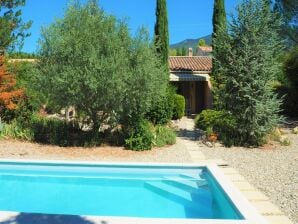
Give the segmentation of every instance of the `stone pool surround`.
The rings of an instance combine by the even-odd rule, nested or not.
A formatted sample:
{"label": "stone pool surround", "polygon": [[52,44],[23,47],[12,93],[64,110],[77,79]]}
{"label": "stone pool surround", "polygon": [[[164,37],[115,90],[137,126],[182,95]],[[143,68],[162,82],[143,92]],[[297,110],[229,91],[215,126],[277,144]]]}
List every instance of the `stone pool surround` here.
{"label": "stone pool surround", "polygon": [[[229,168],[225,168],[227,170],[222,170],[223,168],[219,168],[214,162],[203,161],[185,164],[161,163],[108,163],[71,161],[61,161],[29,160],[1,160],[0,162],[36,163],[38,164],[42,163],[55,164],[84,165],[103,165],[108,166],[110,165],[138,167],[142,166],[147,167],[153,166],[154,167],[169,167],[192,168],[197,168],[206,167],[215,178],[224,191],[244,217],[244,220],[226,220],[204,219],[168,219],[146,218],[115,217],[77,216],[53,215],[34,214],[0,211],[0,223],[14,223],[17,219],[26,221],[17,221],[18,224],[24,224],[29,221],[31,224],[40,223],[44,224],[48,223],[51,224],[53,220],[61,219],[61,222],[54,222],[54,223],[89,224],[148,224],[152,224],[156,223],[161,224],[267,224],[269,223],[257,210],[241,192],[243,188],[240,186],[236,187],[226,176],[229,172]],[[43,222],[38,221],[36,222],[33,220],[43,220]],[[250,188],[248,184],[245,188],[246,189]],[[194,161],[200,158],[194,157]],[[46,221],[45,217],[47,218],[49,222]]]}

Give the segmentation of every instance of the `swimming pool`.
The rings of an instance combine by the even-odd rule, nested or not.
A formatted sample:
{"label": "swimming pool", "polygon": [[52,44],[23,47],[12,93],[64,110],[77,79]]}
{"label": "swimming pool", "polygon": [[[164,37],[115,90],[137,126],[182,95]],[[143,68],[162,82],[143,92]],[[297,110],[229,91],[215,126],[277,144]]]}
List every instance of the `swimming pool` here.
{"label": "swimming pool", "polygon": [[187,221],[221,221],[225,220],[240,223],[260,218],[257,214],[252,215],[249,204],[240,196],[240,201],[235,189],[230,186],[223,186],[221,182],[223,177],[215,166],[174,165],[138,164],[131,165],[123,164],[111,164],[55,162],[37,162],[29,161],[25,162],[5,161],[0,161],[0,211],[24,213],[52,214],[61,215],[72,215],[90,217],[108,217],[129,218],[165,220],[171,219],[179,222],[188,223]]}

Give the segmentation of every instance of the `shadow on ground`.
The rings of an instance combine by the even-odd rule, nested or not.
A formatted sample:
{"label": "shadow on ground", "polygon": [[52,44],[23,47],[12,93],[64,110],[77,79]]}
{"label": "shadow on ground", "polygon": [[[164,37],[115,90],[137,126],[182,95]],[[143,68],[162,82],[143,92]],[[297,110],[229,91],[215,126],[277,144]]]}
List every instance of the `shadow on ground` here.
{"label": "shadow on ground", "polygon": [[179,129],[178,136],[179,137],[183,138],[183,139],[195,141],[199,140],[204,136],[204,132],[201,130],[197,129],[193,130],[183,129]]}
{"label": "shadow on ground", "polygon": [[[20,214],[14,217],[4,221],[0,222],[0,224],[95,224],[94,222],[86,220],[83,217],[71,215],[56,215],[36,214],[20,213]],[[101,224],[106,224],[106,222],[102,220]]]}

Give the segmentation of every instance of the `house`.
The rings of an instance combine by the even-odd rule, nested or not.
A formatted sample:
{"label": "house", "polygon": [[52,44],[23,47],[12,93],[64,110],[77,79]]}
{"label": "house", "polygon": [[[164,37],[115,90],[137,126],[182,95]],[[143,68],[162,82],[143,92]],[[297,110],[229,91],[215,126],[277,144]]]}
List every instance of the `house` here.
{"label": "house", "polygon": [[210,75],[212,68],[212,58],[209,56],[194,56],[191,48],[190,47],[188,56],[172,56],[169,58],[170,72],[170,80],[171,84],[177,88],[177,93],[184,96],[186,101],[186,106],[185,110],[187,114],[195,114],[199,113],[203,110],[212,107],[212,101],[211,86]]}
{"label": "house", "polygon": [[198,46],[196,50],[196,55],[199,56],[211,56],[212,51],[212,47],[210,46]]}

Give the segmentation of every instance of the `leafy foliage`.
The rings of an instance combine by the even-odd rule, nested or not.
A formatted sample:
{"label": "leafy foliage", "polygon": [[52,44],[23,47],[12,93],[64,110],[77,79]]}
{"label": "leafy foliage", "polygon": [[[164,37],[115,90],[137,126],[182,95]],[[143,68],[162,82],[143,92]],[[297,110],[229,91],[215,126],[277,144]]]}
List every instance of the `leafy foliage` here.
{"label": "leafy foliage", "polygon": [[207,45],[205,39],[200,39],[198,43],[198,47],[205,46]]}
{"label": "leafy foliage", "polygon": [[174,89],[170,86],[168,86],[166,95],[162,96],[154,102],[150,110],[147,114],[146,116],[148,120],[152,122],[154,125],[159,124],[167,124],[171,119],[173,115],[174,102],[175,98],[175,89]]}
{"label": "leafy foliage", "polygon": [[143,120],[137,125],[139,126],[134,127],[134,128],[127,139],[125,140],[125,144],[126,148],[138,151],[149,150],[152,148],[154,139],[153,130],[153,128],[148,121],[144,120]]}
{"label": "leafy foliage", "polygon": [[103,139],[100,133],[91,131],[82,131],[78,123],[69,122],[61,120],[54,118],[47,118],[36,115],[33,115],[30,122],[30,128],[34,141],[40,142],[40,143],[56,145],[63,146],[97,146],[101,144]]}
{"label": "leafy foliage", "polygon": [[172,145],[176,143],[176,139],[177,135],[175,131],[171,128],[166,126],[158,125],[155,128],[155,143],[154,145],[158,147],[162,147],[166,145]]}
{"label": "leafy foliage", "polygon": [[206,131],[207,135],[208,136],[214,133],[219,136],[219,138],[226,146],[230,146],[238,143],[235,141],[235,137],[234,135],[237,131],[236,132],[237,127],[235,117],[229,112],[223,110],[221,111],[211,110],[207,109],[209,110],[203,110],[200,114],[196,116],[195,121],[195,123],[196,127]]}
{"label": "leafy foliage", "polygon": [[229,112],[223,111],[219,111],[207,109],[208,110],[204,110],[199,114],[197,115],[195,119],[195,123],[196,127],[206,131],[209,128],[217,130],[224,126],[229,126],[229,128],[233,128],[235,125],[234,120],[232,116]]}
{"label": "leafy foliage", "polygon": [[33,138],[33,134],[29,128],[25,128],[16,120],[14,120],[10,122],[12,123],[1,123],[1,120],[0,123],[0,138],[9,138],[25,140],[32,140]]}
{"label": "leafy foliage", "polygon": [[8,58],[15,59],[35,59],[39,57],[34,53],[18,52],[9,52],[8,56],[10,57]]}
{"label": "leafy foliage", "polygon": [[[213,75],[222,87],[218,89],[219,99],[217,107],[221,110],[229,111],[236,120],[237,128],[231,137],[233,144],[242,145],[259,145],[263,143],[265,135],[269,133],[277,124],[280,119],[278,114],[280,105],[280,102],[274,93],[271,85],[280,71],[280,65],[277,59],[282,48],[282,43],[279,37],[278,32],[280,25],[279,21],[271,11],[266,1],[260,0],[246,0],[237,7],[237,17],[233,17],[232,21],[228,28],[229,30],[229,35],[222,35],[226,32],[224,28],[219,28],[221,38],[215,38],[215,45],[217,49],[214,53],[215,60],[218,65],[218,73]],[[216,76],[220,73],[220,80]]]}
{"label": "leafy foliage", "polygon": [[185,100],[184,96],[177,94],[175,94],[174,104],[173,111],[173,118],[174,120],[179,119],[180,119],[184,116],[185,112]]}
{"label": "leafy foliage", "polygon": [[21,7],[25,5],[25,0],[1,0],[0,3],[0,13],[1,11],[0,18],[0,50],[4,50],[8,48],[14,49],[12,48],[14,48],[16,44],[18,44],[22,45],[22,43],[25,37],[29,36],[30,35],[24,31],[28,30],[33,22],[29,22],[25,23],[21,20],[22,12],[20,8]]}
{"label": "leafy foliage", "polygon": [[78,3],[70,5],[63,19],[58,20],[47,28],[43,29],[40,50],[41,57],[37,66],[37,73],[33,83],[34,87],[42,90],[42,95],[51,104],[57,105],[61,108],[68,106],[74,106],[81,119],[81,122],[91,127],[96,131],[104,124],[115,126],[122,123],[123,128],[129,130],[131,126],[136,126],[142,120],[154,101],[164,94],[166,89],[168,76],[165,66],[161,65],[155,54],[155,50],[151,44],[147,33],[142,29],[135,38],[131,38],[126,23],[104,13],[94,2],[90,0],[85,6]]}
{"label": "leafy foliage", "polygon": [[283,19],[282,27],[282,31],[281,34],[288,39],[288,44],[291,45],[297,45],[298,43],[298,5],[296,0],[275,0],[275,11],[279,12]]}
{"label": "leafy foliage", "polygon": [[10,117],[5,115],[9,114],[9,112],[14,110],[17,108],[17,104],[24,98],[24,91],[21,89],[16,88],[16,80],[14,75],[8,72],[6,67],[5,62],[4,56],[0,56],[0,117],[5,120],[7,120],[6,118]]}

